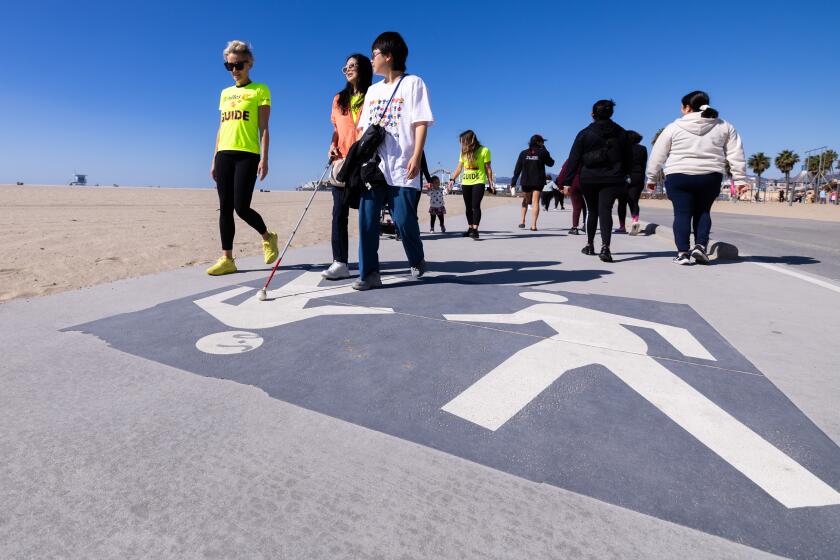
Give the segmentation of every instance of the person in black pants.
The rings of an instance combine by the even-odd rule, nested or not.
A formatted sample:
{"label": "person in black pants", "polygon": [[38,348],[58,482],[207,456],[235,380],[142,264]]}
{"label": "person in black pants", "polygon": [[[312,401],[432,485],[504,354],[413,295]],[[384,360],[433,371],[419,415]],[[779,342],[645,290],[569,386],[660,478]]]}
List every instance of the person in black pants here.
{"label": "person in black pants", "polygon": [[545,146],[546,139],[536,133],[530,138],[528,149],[524,150],[519,154],[511,181],[511,188],[515,188],[521,173],[521,184],[523,200],[519,228],[525,228],[525,223],[528,206],[532,204],[532,212],[531,231],[537,231],[537,221],[539,214],[539,206],[541,193],[546,184],[546,177],[545,166],[553,167],[555,163]]}
{"label": "person in black pants", "polygon": [[225,67],[236,84],[221,91],[219,107],[221,116],[210,174],[216,183],[219,200],[219,223],[222,251],[222,256],[206,271],[210,275],[216,276],[234,273],[237,269],[233,256],[233,244],[235,231],[234,212],[261,235],[265,264],[271,264],[278,259],[277,234],[268,230],[261,216],[251,206],[253,191],[257,178],[264,180],[268,173],[269,135],[269,124],[271,100],[268,85],[251,81],[250,70],[254,63],[254,56],[249,45],[240,41],[230,41],[223,54]]}
{"label": "person in black pants", "polygon": [[594,122],[578,133],[571,149],[564,175],[558,179],[559,184],[567,185],[579,170],[581,187],[588,212],[586,227],[587,231],[587,244],[581,252],[588,255],[594,254],[594,237],[600,220],[602,246],[599,256],[603,262],[613,262],[610,249],[613,205],[626,188],[626,177],[630,170],[632,162],[632,149],[625,130],[611,119],[615,104],[613,100],[599,100],[593,105],[592,114]]}
{"label": "person in black pants", "polygon": [[462,171],[461,185],[468,227],[463,236],[478,240],[480,235],[478,231],[482,214],[481,205],[488,182],[491,193],[495,194],[494,178],[491,163],[491,151],[480,143],[474,131],[468,130],[459,135],[460,152],[459,161],[449,180],[449,188],[453,188],[455,180]]}
{"label": "person in black pants", "polygon": [[[342,72],[346,81],[344,87],[334,96],[331,112],[331,121],[334,128],[328,154],[331,161],[346,158],[357,137],[357,128],[362,112],[366,93],[372,82],[372,70],[370,60],[362,54],[356,53],[347,57]],[[348,231],[350,208],[357,208],[362,186],[360,173],[358,169],[350,175],[344,187],[333,186],[332,193],[333,199],[331,240],[333,261],[329,268],[321,272],[322,277],[331,280],[345,279],[350,277],[348,265],[349,236]]]}
{"label": "person in black pants", "polygon": [[638,132],[630,130],[626,133],[631,144],[633,159],[629,177],[629,184],[624,202],[620,199],[618,213],[620,227],[618,231],[625,232],[626,214],[627,206],[629,205],[632,221],[630,235],[636,235],[639,231],[639,217],[640,213],[639,200],[644,187],[646,166],[648,155],[646,147],[640,144],[643,138]]}
{"label": "person in black pants", "polygon": [[558,187],[553,190],[554,205],[555,211],[559,205],[561,210],[565,210],[564,200],[565,196],[563,190]]}
{"label": "person in black pants", "polygon": [[[706,265],[711,263],[707,252],[712,222],[710,212],[714,202],[720,194],[723,174],[728,170],[739,195],[748,189],[744,151],[740,136],[732,124],[720,118],[718,111],[709,106],[710,100],[708,93],[698,90],[685,95],[681,101],[681,117],[665,127],[654,145],[646,171],[648,189],[655,189],[658,175],[664,170],[666,192],[674,207],[673,228],[677,254],[673,261],[679,265],[690,265],[693,258],[695,263]],[[692,227],[695,235],[695,246],[691,248],[690,237]]]}

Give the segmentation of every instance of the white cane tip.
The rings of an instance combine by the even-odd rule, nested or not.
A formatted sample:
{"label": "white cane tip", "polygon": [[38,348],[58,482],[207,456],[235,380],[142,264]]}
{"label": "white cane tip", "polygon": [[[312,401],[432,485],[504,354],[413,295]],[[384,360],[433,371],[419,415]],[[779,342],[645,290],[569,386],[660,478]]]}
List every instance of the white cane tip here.
{"label": "white cane tip", "polygon": [[260,289],[259,293],[258,294],[258,299],[261,301],[266,301],[267,297],[267,294],[265,289]]}

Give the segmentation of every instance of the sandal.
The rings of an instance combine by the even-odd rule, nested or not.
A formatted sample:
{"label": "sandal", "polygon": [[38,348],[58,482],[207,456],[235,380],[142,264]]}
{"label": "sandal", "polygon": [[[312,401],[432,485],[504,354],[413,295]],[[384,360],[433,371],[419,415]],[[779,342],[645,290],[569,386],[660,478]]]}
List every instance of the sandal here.
{"label": "sandal", "polygon": [[524,229],[525,228],[525,224],[523,223],[522,223],[517,226],[521,229]]}
{"label": "sandal", "polygon": [[536,227],[532,227],[531,226],[530,231],[538,231]]}

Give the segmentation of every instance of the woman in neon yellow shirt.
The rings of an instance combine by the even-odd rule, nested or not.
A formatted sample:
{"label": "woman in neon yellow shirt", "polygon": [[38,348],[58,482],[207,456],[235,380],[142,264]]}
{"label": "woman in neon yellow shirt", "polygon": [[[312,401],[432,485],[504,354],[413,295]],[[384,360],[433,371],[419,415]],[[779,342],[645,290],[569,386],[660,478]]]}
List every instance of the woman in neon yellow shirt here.
{"label": "woman in neon yellow shirt", "polygon": [[491,154],[489,149],[481,145],[472,129],[468,130],[459,135],[461,152],[458,163],[449,181],[451,188],[459,174],[464,171],[461,183],[467,219],[469,226],[463,236],[479,240],[478,228],[481,218],[481,210],[480,206],[485,192],[485,183],[489,182],[491,192],[495,192],[494,182],[491,164]]}
{"label": "woman in neon yellow shirt", "polygon": [[251,200],[257,176],[262,180],[268,175],[269,121],[271,100],[268,86],[250,81],[249,73],[255,58],[248,44],[240,41],[231,41],[224,51],[224,64],[236,84],[221,91],[219,110],[221,117],[210,175],[216,182],[220,205],[219,224],[223,256],[206,271],[211,275],[231,274],[237,270],[232,253],[235,228],[234,221],[234,212],[262,236],[265,264],[272,264],[278,257],[277,234],[268,230],[261,216],[251,208]]}

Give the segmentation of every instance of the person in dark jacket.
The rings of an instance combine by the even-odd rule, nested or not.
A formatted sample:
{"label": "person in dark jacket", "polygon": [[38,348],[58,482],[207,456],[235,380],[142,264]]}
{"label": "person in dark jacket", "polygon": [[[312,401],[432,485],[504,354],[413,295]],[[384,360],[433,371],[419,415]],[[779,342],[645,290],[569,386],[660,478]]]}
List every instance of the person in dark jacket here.
{"label": "person in dark jacket", "polygon": [[610,250],[613,205],[626,188],[626,178],[632,166],[632,149],[625,130],[611,119],[615,104],[613,100],[599,100],[593,105],[592,114],[594,122],[578,133],[571,149],[565,174],[560,180],[562,185],[568,185],[570,180],[579,172],[582,193],[588,209],[587,228],[587,244],[582,251],[585,255],[595,255],[593,246],[596,230],[600,221],[602,246],[599,256],[603,262],[613,262]]}
{"label": "person in dark jacket", "polygon": [[629,205],[632,221],[630,235],[636,235],[639,231],[639,218],[640,212],[639,201],[644,185],[648,154],[646,147],[640,144],[643,138],[637,131],[627,131],[628,139],[631,143],[632,155],[632,164],[629,175],[629,182],[626,200],[619,200],[618,216],[619,220],[619,231],[624,232],[625,228],[627,206]]}
{"label": "person in dark jacket", "polygon": [[545,146],[546,140],[540,135],[536,134],[531,137],[528,149],[522,151],[519,155],[511,182],[511,187],[514,188],[521,174],[521,187],[523,199],[522,203],[521,220],[519,227],[524,229],[528,206],[532,204],[532,216],[531,231],[537,231],[537,220],[539,213],[540,194],[546,183],[546,177],[545,166],[553,167],[555,163]]}

